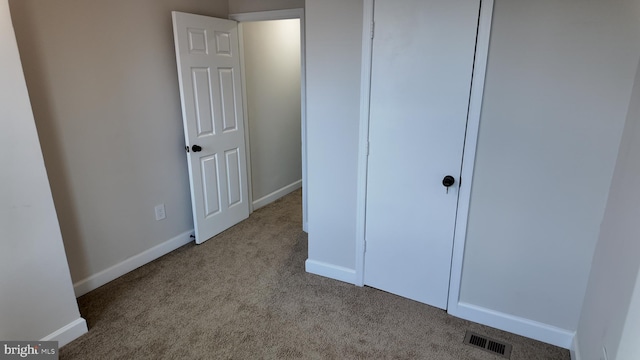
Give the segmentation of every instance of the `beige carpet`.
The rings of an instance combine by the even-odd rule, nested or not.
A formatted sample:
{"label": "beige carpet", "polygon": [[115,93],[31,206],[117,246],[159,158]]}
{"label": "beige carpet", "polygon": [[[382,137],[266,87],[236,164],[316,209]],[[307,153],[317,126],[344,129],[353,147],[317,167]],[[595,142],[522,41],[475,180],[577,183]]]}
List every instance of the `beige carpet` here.
{"label": "beige carpet", "polygon": [[253,213],[249,219],[201,245],[187,245],[108,284],[78,299],[81,312],[89,324],[90,332],[60,350],[60,359],[439,359],[502,359],[497,356],[462,343],[467,329],[513,344],[512,360],[569,359],[568,351],[452,317],[435,308],[367,287],[363,288],[305,273],[304,262],[307,256],[307,237],[301,230],[301,193],[297,191],[274,203]]}

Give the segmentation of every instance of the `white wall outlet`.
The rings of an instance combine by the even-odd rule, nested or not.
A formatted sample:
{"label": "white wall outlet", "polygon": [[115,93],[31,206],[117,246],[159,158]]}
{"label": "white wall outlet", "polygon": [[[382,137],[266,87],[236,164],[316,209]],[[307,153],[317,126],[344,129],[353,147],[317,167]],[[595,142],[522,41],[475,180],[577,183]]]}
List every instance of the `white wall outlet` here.
{"label": "white wall outlet", "polygon": [[155,217],[158,221],[166,218],[165,208],[164,204],[160,204],[155,207]]}

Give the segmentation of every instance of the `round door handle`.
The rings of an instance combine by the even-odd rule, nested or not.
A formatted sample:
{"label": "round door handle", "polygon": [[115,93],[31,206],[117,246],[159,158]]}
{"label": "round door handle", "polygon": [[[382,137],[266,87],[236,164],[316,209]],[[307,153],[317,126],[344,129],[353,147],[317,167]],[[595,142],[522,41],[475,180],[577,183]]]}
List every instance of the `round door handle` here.
{"label": "round door handle", "polygon": [[202,151],[202,147],[198,145],[193,145],[191,149],[192,149],[193,152],[198,152]]}
{"label": "round door handle", "polygon": [[444,177],[442,181],[443,186],[447,187],[447,188],[451,186],[455,183],[455,178],[452,176],[448,175]]}

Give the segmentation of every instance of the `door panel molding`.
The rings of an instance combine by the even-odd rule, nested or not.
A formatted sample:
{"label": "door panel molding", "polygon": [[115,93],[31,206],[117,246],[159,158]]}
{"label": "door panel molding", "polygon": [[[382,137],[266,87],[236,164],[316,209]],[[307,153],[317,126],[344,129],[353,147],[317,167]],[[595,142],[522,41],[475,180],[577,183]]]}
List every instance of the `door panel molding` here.
{"label": "door panel molding", "polygon": [[243,101],[239,72],[240,68],[237,23],[229,20],[173,11],[172,16],[176,57],[185,141],[188,150],[187,154],[195,235],[198,245],[248,217],[249,213],[245,147]]}

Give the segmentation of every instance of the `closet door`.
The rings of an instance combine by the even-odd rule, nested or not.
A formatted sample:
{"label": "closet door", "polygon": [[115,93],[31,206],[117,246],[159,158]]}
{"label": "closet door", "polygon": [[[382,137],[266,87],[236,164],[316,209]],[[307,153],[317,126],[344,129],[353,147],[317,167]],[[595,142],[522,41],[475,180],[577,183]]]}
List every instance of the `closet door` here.
{"label": "closet door", "polygon": [[462,159],[479,14],[480,0],[375,0],[375,34],[373,42],[368,173],[366,219],[365,284],[411,299],[445,309],[447,303],[454,230]]}

